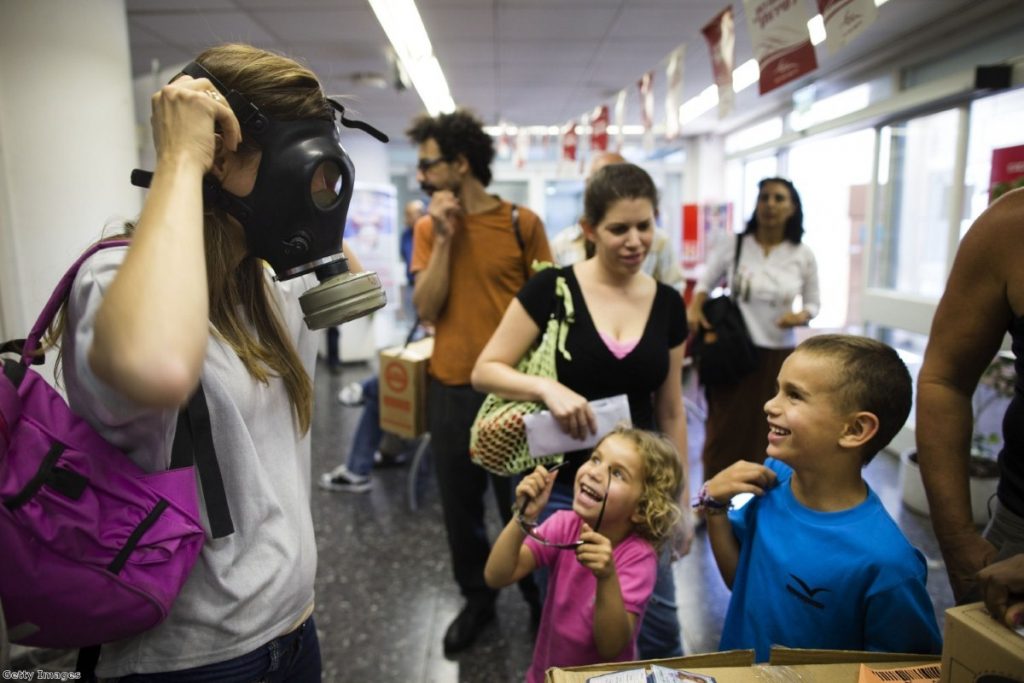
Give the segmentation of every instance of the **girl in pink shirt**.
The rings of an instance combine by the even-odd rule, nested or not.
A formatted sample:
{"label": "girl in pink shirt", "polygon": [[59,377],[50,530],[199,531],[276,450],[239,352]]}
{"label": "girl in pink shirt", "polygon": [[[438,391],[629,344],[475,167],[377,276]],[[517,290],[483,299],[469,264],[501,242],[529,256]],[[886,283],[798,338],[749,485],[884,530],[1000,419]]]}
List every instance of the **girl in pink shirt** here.
{"label": "girl in pink shirt", "polygon": [[642,430],[621,427],[606,435],[576,474],[572,510],[558,511],[538,527],[535,521],[548,500],[556,473],[539,466],[516,487],[518,513],[505,527],[492,548],[485,570],[486,583],[494,589],[510,585],[541,566],[549,567],[550,577],[532,663],[527,675],[528,683],[542,683],[547,668],[575,666],[610,661],[629,661],[636,658],[636,636],[657,575],[657,548],[667,539],[680,514],[677,502],[684,476],[675,447],[664,437]]}

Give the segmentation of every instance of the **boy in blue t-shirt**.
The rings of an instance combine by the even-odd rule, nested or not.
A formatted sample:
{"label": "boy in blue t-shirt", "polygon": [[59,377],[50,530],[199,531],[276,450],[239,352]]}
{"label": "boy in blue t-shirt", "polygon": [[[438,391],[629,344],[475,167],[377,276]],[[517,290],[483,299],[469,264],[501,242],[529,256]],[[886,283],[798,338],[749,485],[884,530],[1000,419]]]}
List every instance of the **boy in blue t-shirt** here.
{"label": "boy in blue t-shirt", "polygon": [[[893,348],[867,338],[848,335],[820,335],[802,342],[781,367],[776,395],[765,404],[769,432],[766,465],[739,461],[704,484],[695,507],[706,515],[709,538],[722,577],[732,592],[719,649],[755,649],[757,661],[767,661],[771,646],[885,651],[911,653],[940,653],[942,640],[926,588],[926,566],[923,555],[911,546],[861,475],[861,469],[899,432],[911,409],[912,382],[906,367]],[[727,513],[732,496],[747,492],[756,494],[745,507]]]}

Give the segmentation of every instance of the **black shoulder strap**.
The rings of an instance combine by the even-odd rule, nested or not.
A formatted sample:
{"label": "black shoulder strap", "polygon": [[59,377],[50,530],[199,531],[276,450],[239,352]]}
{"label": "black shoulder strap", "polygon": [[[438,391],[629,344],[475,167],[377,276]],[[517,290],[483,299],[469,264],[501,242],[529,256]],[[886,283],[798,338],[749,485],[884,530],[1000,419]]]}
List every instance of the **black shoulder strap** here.
{"label": "black shoulder strap", "polygon": [[234,529],[213,441],[209,412],[203,388],[201,383],[186,407],[179,411],[175,437],[172,447],[171,469],[195,465],[199,475],[200,485],[205,503],[212,537],[219,538],[232,534]]}
{"label": "black shoulder strap", "polygon": [[730,296],[734,299],[736,299],[736,294],[733,290],[733,284],[735,280],[738,269],[738,265],[742,248],[744,234],[740,234],[736,236],[736,243],[731,273],[729,275],[728,281]]}
{"label": "black shoulder strap", "polygon": [[526,248],[520,225],[520,213],[518,205],[512,204],[511,215],[512,225],[516,240],[522,255],[521,261],[525,280],[530,279],[530,266],[525,262],[526,254]]}

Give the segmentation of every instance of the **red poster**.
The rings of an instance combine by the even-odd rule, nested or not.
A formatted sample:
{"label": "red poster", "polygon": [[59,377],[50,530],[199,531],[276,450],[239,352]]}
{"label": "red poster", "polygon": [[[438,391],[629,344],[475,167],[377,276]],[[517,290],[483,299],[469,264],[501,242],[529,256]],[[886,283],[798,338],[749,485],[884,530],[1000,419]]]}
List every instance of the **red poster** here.
{"label": "red poster", "polygon": [[726,8],[702,29],[703,34],[708,42],[713,70],[714,81],[718,87],[719,107],[719,116],[726,116],[732,108],[733,97],[732,74],[734,62],[735,42],[735,32],[733,12],[731,5]]}
{"label": "red poster", "polygon": [[591,131],[590,142],[591,150],[595,152],[603,152],[608,150],[609,137],[608,132],[608,126],[610,119],[610,114],[608,106],[602,105],[595,109],[591,116]]}
{"label": "red poster", "polygon": [[682,204],[682,249],[681,258],[683,270],[690,270],[697,266],[703,259],[699,218],[699,206],[695,204]]}
{"label": "red poster", "polygon": [[576,129],[576,122],[570,121],[563,130],[562,137],[562,159],[569,161],[575,161],[577,157],[577,153],[578,137]]}
{"label": "red poster", "polygon": [[759,91],[762,95],[803,75],[817,69],[816,57],[807,26],[808,19],[802,0],[744,0],[744,4],[755,57],[758,61],[760,72]]}
{"label": "red poster", "polygon": [[990,182],[990,202],[1012,189],[1024,187],[1024,145],[995,149],[993,149]]}
{"label": "red poster", "polygon": [[877,8],[874,0],[817,0],[818,9],[823,18],[826,32],[826,42],[830,54],[834,54],[859,35],[877,19]]}

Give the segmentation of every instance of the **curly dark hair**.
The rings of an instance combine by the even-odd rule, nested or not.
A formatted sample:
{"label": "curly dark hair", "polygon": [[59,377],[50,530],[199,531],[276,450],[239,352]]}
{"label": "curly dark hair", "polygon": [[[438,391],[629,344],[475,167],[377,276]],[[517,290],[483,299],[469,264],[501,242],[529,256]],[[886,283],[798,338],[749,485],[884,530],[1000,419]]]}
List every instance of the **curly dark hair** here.
{"label": "curly dark hair", "polygon": [[[800,244],[804,233],[802,203],[798,192],[790,180],[778,177],[764,178],[758,184],[759,193],[767,183],[776,183],[784,185],[790,193],[791,199],[794,205],[794,213],[788,220],[785,227],[784,238],[794,244]],[[754,234],[757,228],[756,207],[742,234]]]}
{"label": "curly dark hair", "polygon": [[485,187],[490,184],[492,177],[490,166],[495,156],[495,151],[492,138],[484,131],[482,122],[468,110],[459,109],[454,112],[441,114],[434,117],[423,114],[414,119],[406,134],[415,144],[421,144],[431,138],[436,141],[444,158],[450,162],[461,155],[467,160],[473,174]]}

